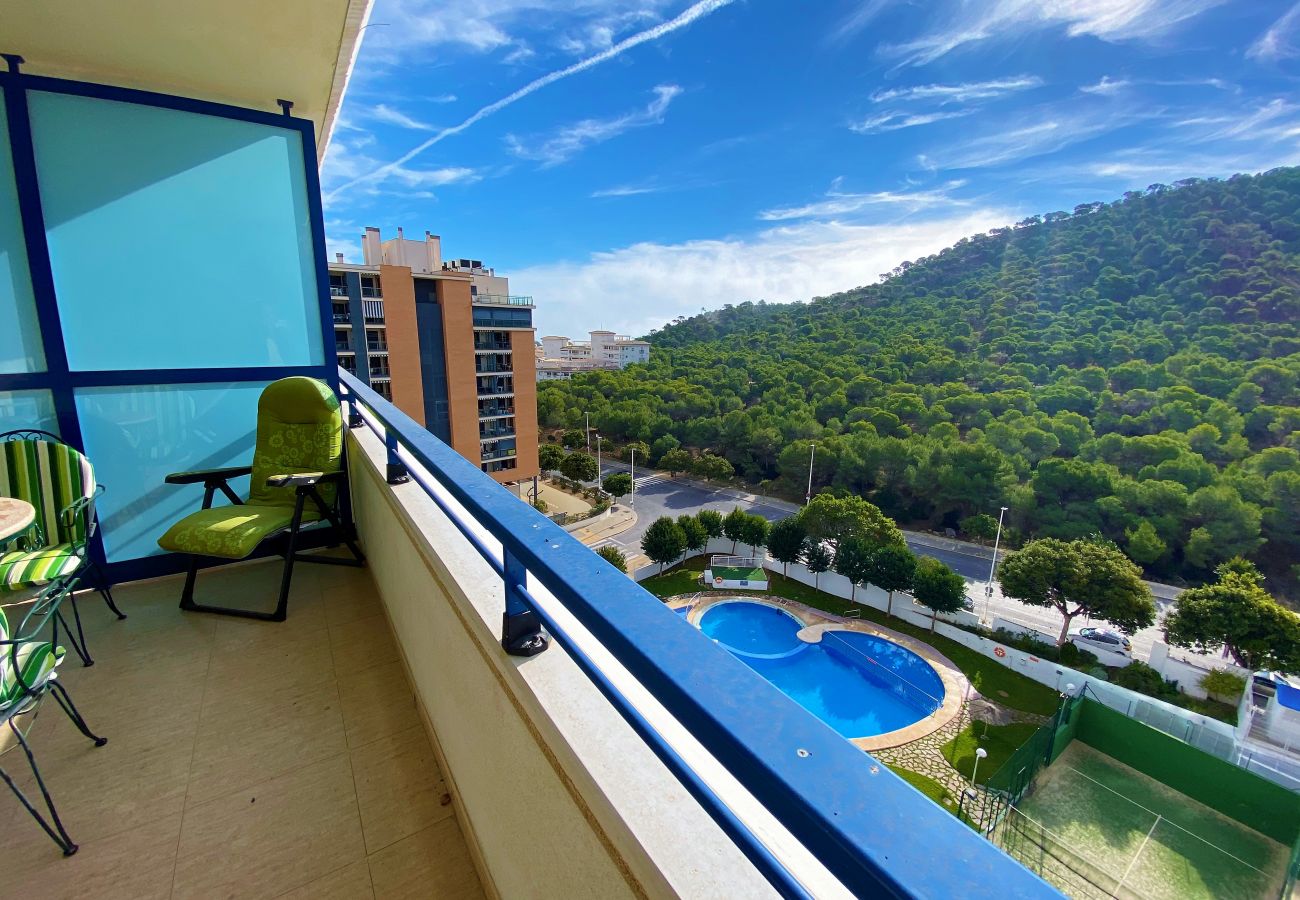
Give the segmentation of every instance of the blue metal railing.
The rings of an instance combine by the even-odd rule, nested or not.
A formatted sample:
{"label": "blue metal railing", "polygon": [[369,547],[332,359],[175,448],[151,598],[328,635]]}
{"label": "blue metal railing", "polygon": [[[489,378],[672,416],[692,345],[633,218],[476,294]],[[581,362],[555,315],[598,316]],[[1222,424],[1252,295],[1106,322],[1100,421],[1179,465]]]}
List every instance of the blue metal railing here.
{"label": "blue metal railing", "polygon": [[[785,897],[807,897],[809,892],[731,810],[536,601],[527,584],[529,575],[546,588],[746,789],[849,890],[859,896],[1059,897],[1055,890],[857,748],[740,662],[541,514],[519,500],[352,375],[340,371],[344,400],[350,406],[352,426],[367,425],[384,439],[391,481],[409,474],[504,582],[506,632],[515,616],[540,622],[640,737],[772,885]],[[463,517],[465,512],[502,547],[499,552],[488,547]],[[404,458],[417,462],[437,483],[403,464]],[[441,496],[445,491],[465,510],[463,514]]]}

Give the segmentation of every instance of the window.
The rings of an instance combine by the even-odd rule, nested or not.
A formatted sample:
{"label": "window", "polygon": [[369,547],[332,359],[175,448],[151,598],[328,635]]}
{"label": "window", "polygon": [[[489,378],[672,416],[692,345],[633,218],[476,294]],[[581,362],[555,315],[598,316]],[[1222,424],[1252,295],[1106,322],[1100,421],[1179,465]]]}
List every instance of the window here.
{"label": "window", "polygon": [[330,273],[330,292],[332,297],[347,297],[346,275],[339,273]]}
{"label": "window", "polygon": [[364,274],[360,276],[361,288],[361,297],[369,299],[378,299],[382,297],[379,277],[375,275],[366,275]]}

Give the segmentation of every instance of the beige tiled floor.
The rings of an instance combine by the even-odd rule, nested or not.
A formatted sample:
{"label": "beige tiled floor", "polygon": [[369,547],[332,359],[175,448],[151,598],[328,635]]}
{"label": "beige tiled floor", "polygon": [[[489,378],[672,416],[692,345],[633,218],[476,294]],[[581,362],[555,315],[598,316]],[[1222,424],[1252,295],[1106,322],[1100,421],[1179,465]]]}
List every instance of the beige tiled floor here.
{"label": "beige tiled floor", "polygon": [[[79,598],[95,666],[85,669],[70,652],[59,674],[92,728],[110,740],[96,750],[48,699],[28,736],[66,827],[82,849],[67,860],[0,784],[0,895],[20,897],[298,897],[302,898],[477,897],[483,896],[378,599],[365,571],[328,566],[299,565],[287,622],[275,625],[178,611],[179,579],[117,587],[115,595],[129,619],[116,622],[95,594]],[[230,605],[273,604],[280,564],[274,562],[205,573],[199,579],[199,600]],[[0,756],[0,762],[31,798],[39,797],[20,750]]]}

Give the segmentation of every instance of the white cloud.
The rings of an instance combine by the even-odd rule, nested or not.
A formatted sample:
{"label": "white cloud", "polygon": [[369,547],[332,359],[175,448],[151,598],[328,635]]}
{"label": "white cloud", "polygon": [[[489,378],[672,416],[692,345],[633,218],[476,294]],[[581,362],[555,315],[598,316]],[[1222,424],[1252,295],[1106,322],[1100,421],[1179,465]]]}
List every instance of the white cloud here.
{"label": "white cloud", "polygon": [[[372,136],[364,134],[350,140],[344,140],[337,137],[331,142],[321,169],[321,181],[328,191],[329,185],[356,180],[381,164],[364,152],[363,148],[374,143]],[[399,185],[401,196],[433,198],[430,188],[477,181],[482,177],[477,170],[467,167],[453,166],[425,169],[397,166],[390,173],[391,179]],[[370,185],[367,189],[371,194],[384,193],[378,186]],[[329,194],[325,197],[328,205]]]}
{"label": "white cloud", "polygon": [[1107,76],[1103,76],[1096,84],[1081,86],[1080,91],[1091,94],[1102,95],[1108,95],[1117,93],[1129,86],[1130,82],[1126,80],[1114,80]]}
{"label": "white cloud", "polygon": [[1182,127],[1203,128],[1190,139],[1198,141],[1225,140],[1248,140],[1256,143],[1294,137],[1300,127],[1300,106],[1276,97],[1245,116],[1239,110],[1223,113],[1215,113],[1183,119],[1176,124]]}
{"label": "white cloud", "polygon": [[936,100],[941,103],[958,102],[968,102],[972,100],[995,98],[1006,94],[1039,87],[1044,83],[1038,76],[1021,75],[1014,77],[976,82],[952,84],[930,84],[879,91],[872,94],[871,99],[876,102],[926,100]]}
{"label": "white cloud", "polygon": [[1130,187],[1154,182],[1170,183],[1188,177],[1227,177],[1234,174],[1263,172],[1281,166],[1294,165],[1300,162],[1300,153],[1294,148],[1264,148],[1244,152],[1220,153],[1162,148],[1131,148],[1119,151],[1085,165],[1082,169],[1072,165],[1072,172],[1060,172],[1059,177],[1082,173],[1092,176],[1126,182]]}
{"label": "white cloud", "polygon": [[623,333],[642,334],[676,317],[747,300],[800,301],[870,283],[902,261],[932,254],[966,236],[1016,220],[1019,214],[1012,210],[984,209],[964,211],[960,216],[874,225],[806,223],[766,230],[752,237],[694,241],[678,244],[643,243],[594,255],[584,262],[561,262],[517,269],[510,273],[512,290],[535,296],[540,333],[580,334],[599,324]]}
{"label": "white cloud", "polygon": [[1068,146],[1132,124],[1144,118],[1160,115],[1163,111],[1156,109],[1119,109],[1108,103],[1103,107],[1075,110],[1076,103],[1045,106],[1020,112],[1013,120],[998,123],[998,127],[958,143],[932,149],[926,156],[926,165],[942,169],[979,168],[1000,165],[1056,152]]}
{"label": "white cloud", "polygon": [[378,104],[369,111],[369,115],[374,120],[413,130],[419,130],[426,131],[433,130],[433,126],[415,119],[397,109],[384,104]]}
{"label": "white cloud", "polygon": [[758,218],[765,221],[778,221],[813,218],[836,218],[874,207],[887,207],[902,208],[912,211],[938,206],[966,206],[968,202],[953,198],[950,192],[966,184],[961,180],[950,181],[938,189],[923,191],[899,192],[889,191],[862,193],[847,193],[839,190],[840,179],[836,180],[823,199],[802,206],[768,209],[759,213]]}
{"label": "white cloud", "polygon": [[975,109],[958,110],[909,114],[897,112],[889,112],[874,116],[850,125],[850,130],[862,134],[882,133],[924,125],[939,121],[967,116],[975,112]]}
{"label": "white cloud", "polygon": [[661,188],[646,186],[638,186],[624,185],[593,191],[589,196],[593,198],[613,198],[639,195],[660,192]]}
{"label": "white cloud", "polygon": [[365,182],[379,181],[391,176],[394,171],[431,147],[447,138],[461,133],[480,121],[549,85],[602,64],[644,43],[654,41],[683,28],[731,4],[735,0],[699,0],[674,18],[627,37],[606,50],[544,75],[490,104],[481,108],[459,124],[442,130],[393,161],[339,185],[325,199],[332,199],[342,192]]}
{"label": "white cloud", "polygon": [[882,47],[884,54],[900,58],[903,65],[925,65],[965,45],[997,38],[1011,37],[1046,28],[1063,28],[1069,37],[1090,36],[1109,42],[1158,39],[1183,22],[1225,0],[986,0],[972,4],[955,0],[939,6],[934,16],[941,26],[915,40]]}
{"label": "white cloud", "polygon": [[585,119],[559,128],[547,136],[525,136],[507,135],[506,140],[511,153],[523,159],[540,161],[545,168],[565,162],[589,146],[612,139],[631,129],[661,123],[670,104],[683,91],[678,85],[660,85],[653,89],[654,97],[644,109],[631,111],[608,119]]}
{"label": "white cloud", "polygon": [[1248,49],[1247,56],[1256,60],[1271,61],[1296,56],[1300,51],[1294,41],[1294,33],[1296,26],[1300,21],[1300,3],[1296,3],[1285,13],[1258,39]]}

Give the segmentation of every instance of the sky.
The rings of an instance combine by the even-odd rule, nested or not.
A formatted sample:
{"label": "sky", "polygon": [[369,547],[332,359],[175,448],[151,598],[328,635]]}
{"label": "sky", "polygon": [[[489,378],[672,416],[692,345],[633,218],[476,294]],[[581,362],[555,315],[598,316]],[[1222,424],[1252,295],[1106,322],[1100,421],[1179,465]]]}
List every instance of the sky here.
{"label": "sky", "polygon": [[321,175],[329,249],[359,263],[362,228],[441,234],[444,258],[475,257],[509,276],[511,293],[533,295],[538,333],[579,337],[598,327],[641,336],[676,317],[749,300],[801,301],[874,282],[901,262],[936,252],[962,237],[1026,217],[1189,177],[1222,177],[1300,162],[1300,3],[1239,0],[562,0],[376,0]]}

